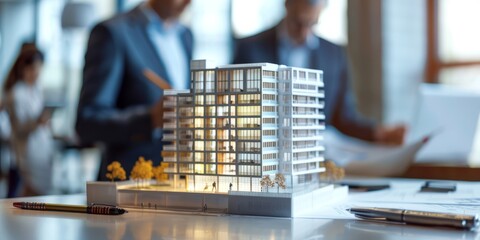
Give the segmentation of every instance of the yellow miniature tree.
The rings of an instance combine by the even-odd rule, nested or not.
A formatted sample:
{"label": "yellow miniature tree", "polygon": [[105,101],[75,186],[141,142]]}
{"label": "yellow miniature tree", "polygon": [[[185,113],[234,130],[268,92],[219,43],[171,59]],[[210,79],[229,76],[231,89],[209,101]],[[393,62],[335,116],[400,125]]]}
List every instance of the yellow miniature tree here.
{"label": "yellow miniature tree", "polygon": [[108,172],[106,175],[106,177],[112,181],[112,182],[116,180],[116,179],[121,180],[125,180],[126,178],[126,172],[118,161],[115,161],[113,162],[107,166],[107,170]]}
{"label": "yellow miniature tree", "polygon": [[277,191],[278,193],[280,188],[285,189],[286,189],[285,180],[286,182],[285,176],[283,174],[279,173],[278,172],[275,176],[274,183],[278,184],[277,185]]}
{"label": "yellow miniature tree", "polygon": [[159,183],[163,181],[168,180],[168,175],[164,173],[165,168],[167,168],[168,164],[163,162],[158,166],[153,168],[153,173],[155,180],[156,178],[157,183]]}
{"label": "yellow miniature tree", "polygon": [[132,179],[136,181],[137,183],[137,188],[140,181],[142,184],[140,185],[144,186],[146,181],[152,178],[153,176],[153,164],[151,160],[145,160],[145,158],[141,156],[137,161],[134,166],[131,172],[130,177]]}
{"label": "yellow miniature tree", "polygon": [[326,169],[324,173],[322,174],[322,178],[327,180],[328,182],[332,182],[340,180],[344,178],[345,174],[345,172],[343,168],[336,166],[336,165],[333,161],[327,160],[324,163],[325,169]]}

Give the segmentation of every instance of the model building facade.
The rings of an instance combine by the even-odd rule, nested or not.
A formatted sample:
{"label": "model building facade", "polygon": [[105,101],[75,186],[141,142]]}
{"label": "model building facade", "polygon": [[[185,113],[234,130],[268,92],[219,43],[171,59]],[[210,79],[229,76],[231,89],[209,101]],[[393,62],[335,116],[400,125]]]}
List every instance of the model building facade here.
{"label": "model building facade", "polygon": [[322,132],[324,128],[323,101],[324,97],[322,71],[266,63],[229,65],[218,67],[213,66],[203,59],[191,62],[191,89],[184,91],[166,90],[164,107],[173,108],[173,112],[165,112],[163,160],[169,166],[165,169],[176,186],[186,184],[187,191],[204,191],[209,190],[222,192],[235,191],[249,191],[256,192],[263,191],[260,182],[263,176],[270,175],[272,180],[278,172],[286,177],[287,192],[296,186],[318,181],[320,173],[324,171],[323,143]]}

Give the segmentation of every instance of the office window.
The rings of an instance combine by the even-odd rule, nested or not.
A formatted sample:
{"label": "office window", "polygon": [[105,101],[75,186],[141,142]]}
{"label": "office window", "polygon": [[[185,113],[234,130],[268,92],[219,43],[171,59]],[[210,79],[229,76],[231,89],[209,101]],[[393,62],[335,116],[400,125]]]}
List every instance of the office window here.
{"label": "office window", "polygon": [[475,30],[480,19],[480,17],[477,13],[480,8],[480,2],[476,0],[465,0],[460,3],[453,0],[427,0],[428,26],[428,50],[426,74],[426,81],[431,82],[472,86],[480,86],[480,44],[480,32]]}

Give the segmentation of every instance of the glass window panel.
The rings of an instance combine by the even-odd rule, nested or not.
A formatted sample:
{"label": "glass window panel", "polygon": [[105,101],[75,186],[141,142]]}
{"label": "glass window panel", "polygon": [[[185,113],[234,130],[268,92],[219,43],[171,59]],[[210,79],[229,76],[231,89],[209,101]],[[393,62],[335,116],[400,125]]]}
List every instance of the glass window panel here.
{"label": "glass window panel", "polygon": [[459,0],[438,0],[439,7],[438,21],[439,23],[439,56],[442,61],[463,61],[476,60],[480,59],[480,31],[476,30],[480,21],[480,16],[477,11],[480,9],[480,1],[476,0],[463,0],[460,5]]}

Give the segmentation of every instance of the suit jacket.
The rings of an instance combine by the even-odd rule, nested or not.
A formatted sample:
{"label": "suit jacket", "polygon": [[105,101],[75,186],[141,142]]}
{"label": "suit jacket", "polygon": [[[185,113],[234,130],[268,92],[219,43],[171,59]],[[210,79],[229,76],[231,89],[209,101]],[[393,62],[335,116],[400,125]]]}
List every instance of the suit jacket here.
{"label": "suit jacket", "polygon": [[[139,156],[143,156],[147,159],[152,159],[156,165],[161,161],[161,155],[162,145],[160,141],[152,139],[153,132],[150,114],[150,108],[163,96],[163,91],[147,79],[143,74],[144,69],[148,68],[169,82],[165,67],[147,33],[148,18],[139,6],[131,11],[116,16],[95,26],[91,33],[85,58],[85,64],[83,74],[83,84],[79,101],[76,126],[77,133],[82,143],[100,142],[105,144],[105,150],[99,175],[100,180],[105,178],[106,165],[113,161],[121,162],[128,174]],[[186,28],[182,27],[181,34],[182,44],[186,52],[187,59],[191,60],[192,55],[193,39],[191,31]]]}
{"label": "suit jacket", "polygon": [[[353,98],[349,81],[349,76],[348,63],[343,48],[332,43],[324,39],[317,37],[319,43],[317,48],[312,50],[311,57],[309,61],[309,68],[323,70],[323,78],[325,85],[325,106],[326,124],[333,126],[345,134],[365,140],[373,140],[374,136],[374,127],[372,123],[364,119],[357,113]],[[278,26],[248,38],[237,40],[233,63],[242,63],[269,62],[279,64],[286,64],[280,62],[278,50],[279,44],[278,33]]]}

